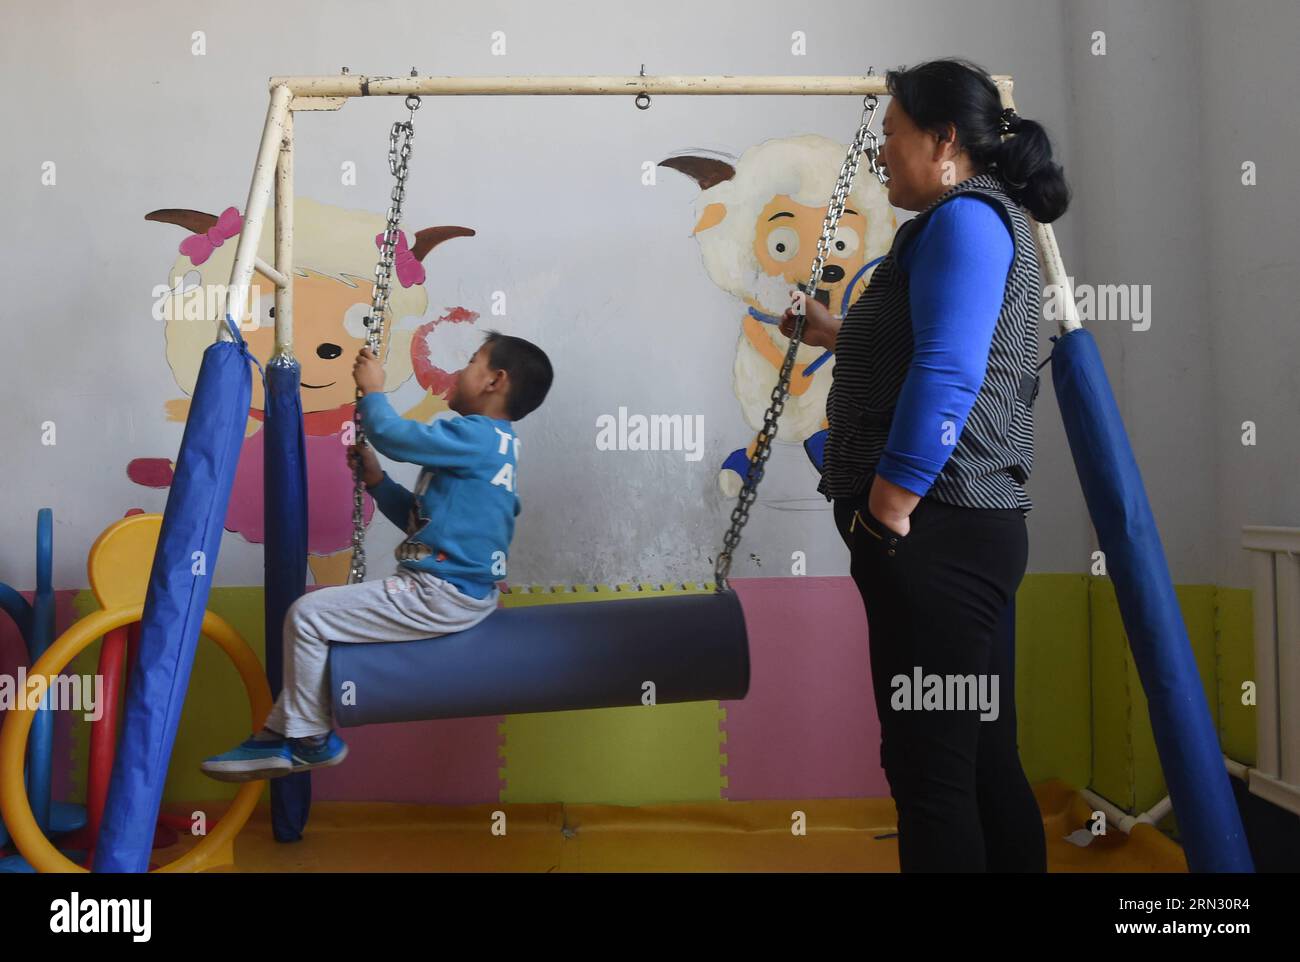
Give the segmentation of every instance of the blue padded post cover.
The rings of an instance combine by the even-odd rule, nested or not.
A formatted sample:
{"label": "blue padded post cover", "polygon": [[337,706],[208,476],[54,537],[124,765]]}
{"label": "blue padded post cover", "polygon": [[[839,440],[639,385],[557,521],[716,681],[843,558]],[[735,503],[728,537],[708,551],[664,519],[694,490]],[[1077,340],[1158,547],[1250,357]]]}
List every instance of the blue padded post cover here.
{"label": "blue padded post cover", "polygon": [[1190,872],[1251,872],[1253,864],[1247,841],[1152,509],[1096,344],[1090,332],[1078,328],[1059,337],[1052,353],[1053,381],[1071,451],[1087,505],[1114,586],[1126,633],[1147,701],[1155,743],[1178,824]]}
{"label": "blue padded post cover", "polygon": [[[264,625],[266,673],[273,698],[279,695],[283,680],[283,624],[289,607],[305,593],[308,545],[308,501],[306,455],[301,398],[301,369],[298,362],[284,356],[275,356],[266,365],[265,425],[263,430],[264,470],[264,576],[265,594]],[[280,843],[300,840],[309,815],[311,800],[311,773],[300,772],[270,781],[272,834]]]}
{"label": "blue padded post cover", "polygon": [[718,593],[502,608],[468,631],[420,641],[331,645],[330,666],[335,717],[341,727],[392,722],[642,705],[645,682],[654,682],[655,704],[744,698],[749,686],[748,642],[743,611],[733,590]]}
{"label": "blue padded post cover", "polygon": [[196,649],[220,549],[229,500],[247,421],[251,394],[250,361],[254,360],[242,341],[219,341],[205,349],[166,504],[149,580],[139,636],[137,660],[129,678],[120,736],[94,859],[94,872],[147,872],[167,772],[189,684]]}

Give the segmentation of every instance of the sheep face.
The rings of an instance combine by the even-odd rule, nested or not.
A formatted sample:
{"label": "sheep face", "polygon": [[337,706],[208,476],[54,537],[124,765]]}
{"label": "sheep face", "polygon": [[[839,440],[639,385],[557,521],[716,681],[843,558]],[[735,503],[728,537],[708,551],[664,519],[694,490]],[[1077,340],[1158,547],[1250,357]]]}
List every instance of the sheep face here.
{"label": "sheep face", "polygon": [[[351,375],[352,360],[365,342],[365,323],[374,289],[373,266],[380,253],[375,237],[385,229],[385,217],[364,211],[344,209],[298,197],[294,202],[293,351],[301,366],[303,406],[307,412],[332,410],[355,400],[355,388]],[[237,244],[237,231],[196,262],[183,247],[168,276],[177,298],[165,303],[167,357],[180,388],[192,393],[203,351],[215,338],[219,318],[217,305],[207,292],[228,282]],[[394,279],[388,305],[389,322],[379,349],[386,371],[385,391],[394,390],[412,375],[412,333],[429,305],[423,281],[406,285]],[[249,312],[241,330],[255,357],[265,363],[272,353],[274,341],[274,284],[259,274],[254,274],[256,317]],[[216,215],[193,210],[168,208],[145,215],[148,220],[182,226],[199,236],[214,226]],[[411,238],[410,255],[419,261],[447,238],[474,236],[472,228],[436,225],[419,231]],[[274,257],[273,218],[265,218],[257,253],[268,262]],[[254,377],[252,404],[259,410],[263,402],[261,380]],[[184,304],[193,294],[196,311]]]}
{"label": "sheep face", "polygon": [[[295,277],[293,300],[295,337],[294,353],[301,366],[301,383],[304,411],[330,410],[354,400],[356,390],[351,371],[357,353],[366,343],[365,317],[370,313],[373,285],[353,278],[354,287],[335,278],[309,270]],[[274,348],[274,320],[269,311],[274,299],[274,284],[259,276],[255,279],[260,291],[259,303],[262,309],[257,329],[242,332],[253,354],[260,359],[269,358]],[[263,386],[260,378],[253,378],[252,406],[261,409]],[[393,326],[385,325],[380,357],[385,357]]]}
{"label": "sheep face", "polygon": [[[756,310],[778,316],[789,306],[791,290],[807,284],[827,209],[846,150],[832,139],[811,134],[765,141],[747,149],[736,163],[694,154],[671,157],[660,164],[691,176],[702,188],[697,200],[698,217],[693,233],[699,243],[705,267],[714,282]],[[863,265],[885,252],[898,225],[884,188],[871,176],[858,176],[849,194],[819,285],[819,298],[838,313],[848,287]],[[773,340],[785,340],[773,329]]]}
{"label": "sheep face", "polygon": [[[753,251],[764,278],[780,281],[775,285],[765,282],[759,285],[748,300],[752,306],[771,313],[780,313],[788,304],[788,292],[793,288],[806,289],[817,249],[823,230],[826,206],[805,206],[787,195],[778,195],[770,200],[758,215],[754,236]],[[837,312],[847,286],[863,262],[862,254],[867,224],[863,214],[846,206],[831,242],[815,298]],[[766,296],[773,286],[785,296],[785,303],[770,304]]]}

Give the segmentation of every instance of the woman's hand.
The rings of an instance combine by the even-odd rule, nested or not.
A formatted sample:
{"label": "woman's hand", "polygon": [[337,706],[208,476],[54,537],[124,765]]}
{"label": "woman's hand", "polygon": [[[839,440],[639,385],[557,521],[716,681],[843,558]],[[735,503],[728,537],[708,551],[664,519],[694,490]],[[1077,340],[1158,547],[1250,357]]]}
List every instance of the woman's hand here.
{"label": "woman's hand", "polygon": [[779,325],[780,332],[787,338],[793,337],[800,302],[806,305],[807,317],[800,341],[811,346],[834,350],[841,320],[831,314],[827,307],[814,299],[808,299],[802,291],[792,291],[792,305],[783,315]]}
{"label": "woman's hand", "polygon": [[383,481],[383,471],[373,449],[368,445],[353,444],[348,448],[347,462],[355,477],[360,464],[364,484],[368,487],[373,487]]}
{"label": "woman's hand", "polygon": [[868,501],[868,511],[883,524],[901,536],[907,536],[910,532],[910,515],[921,499],[914,493],[875,474],[873,479]]}

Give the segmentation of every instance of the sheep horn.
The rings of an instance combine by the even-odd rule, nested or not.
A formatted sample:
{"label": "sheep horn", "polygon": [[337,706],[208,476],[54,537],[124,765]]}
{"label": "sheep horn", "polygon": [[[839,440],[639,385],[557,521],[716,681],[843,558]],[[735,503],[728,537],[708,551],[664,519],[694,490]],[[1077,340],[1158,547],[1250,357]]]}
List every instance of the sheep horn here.
{"label": "sheep horn", "polygon": [[189,209],[159,209],[145,215],[145,220],[173,224],[187,229],[196,234],[204,233],[210,229],[216,224],[218,219],[216,215]]}
{"label": "sheep horn", "polygon": [[420,230],[415,235],[415,243],[410,247],[411,251],[418,260],[422,261],[429,251],[444,241],[456,237],[462,237],[475,236],[476,232],[472,229],[459,226],[436,226]]}
{"label": "sheep horn", "polygon": [[693,178],[703,191],[723,182],[732,179],[735,173],[735,167],[725,161],[714,158],[692,155],[679,155],[660,162],[659,166],[675,169]]}

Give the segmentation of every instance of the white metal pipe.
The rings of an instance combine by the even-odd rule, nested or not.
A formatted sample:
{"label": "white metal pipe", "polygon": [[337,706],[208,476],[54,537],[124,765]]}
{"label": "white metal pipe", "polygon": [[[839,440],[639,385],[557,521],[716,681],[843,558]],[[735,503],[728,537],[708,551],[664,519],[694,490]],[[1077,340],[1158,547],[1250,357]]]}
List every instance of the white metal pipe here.
{"label": "white metal pipe", "polygon": [[275,344],[274,355],[292,359],[292,287],[293,265],[292,257],[294,197],[293,154],[293,115],[290,111],[284,119],[283,130],[277,161],[275,184],[275,268],[284,277],[284,282],[277,282],[275,297]]}
{"label": "white metal pipe", "polygon": [[[1075,302],[1074,295],[1051,225],[1037,222],[1031,218],[1039,255],[1042,274],[1048,290],[1053,291],[1052,299],[1063,307],[1062,315],[1057,320],[1060,333],[1064,334],[1082,327]],[[998,84],[1004,108],[1014,108],[1013,85],[1009,77],[995,77],[994,81]]]}
{"label": "white metal pipe", "polygon": [[1154,826],[1172,812],[1172,802],[1170,796],[1166,796],[1150,809],[1146,812],[1139,815],[1135,818],[1135,823],[1146,823]]}
{"label": "white metal pipe", "polygon": [[[646,75],[574,76],[492,76],[470,77],[432,76],[397,77],[342,74],[331,76],[284,76],[270,78],[271,87],[286,86],[297,96],[316,97],[503,95],[606,95],[633,96],[642,92],[652,95],[848,95],[887,94],[884,75],[812,76]],[[1010,76],[996,75],[994,81],[1009,90],[1012,82]]]}
{"label": "white metal pipe", "polygon": [[269,279],[278,287],[286,285],[288,281],[287,277],[271,265],[267,263],[260,257],[255,257],[254,264],[256,271]]}
{"label": "white metal pipe", "polygon": [[1230,775],[1248,783],[1250,779],[1251,768],[1250,767],[1231,758],[1225,754],[1224,757],[1225,765]]}
{"label": "white metal pipe", "polygon": [[1137,824],[1149,824],[1154,825],[1167,816],[1172,810],[1172,804],[1167,796],[1149,810],[1136,816],[1128,814],[1109,801],[1087,788],[1079,789],[1080,796],[1096,810],[1103,812],[1106,816],[1107,828],[1116,827],[1129,835]]}
{"label": "white metal pipe", "polygon": [[1057,318],[1059,331],[1063,334],[1082,328],[1071,282],[1067,274],[1051,225],[1037,222],[1031,217],[1039,252],[1043,277],[1052,293],[1053,302],[1063,307],[1061,316]]}
{"label": "white metal pipe", "polygon": [[[1133,821],[1132,817],[1107,800],[1086,788],[1081,788],[1078,794],[1096,811],[1100,811],[1106,816],[1107,828],[1114,827],[1120,828],[1126,832],[1130,831]],[[1128,828],[1123,827],[1126,820],[1130,822]]]}
{"label": "white metal pipe", "polygon": [[[1135,816],[1128,814],[1106,799],[1087,788],[1080,789],[1080,796],[1096,810],[1104,812],[1109,826],[1116,826],[1129,835],[1136,824],[1149,824],[1155,826],[1173,812],[1172,799],[1167,795],[1148,810]],[[1223,754],[1225,765],[1229,773],[1249,784],[1251,768]]]}
{"label": "white metal pipe", "polygon": [[244,214],[243,225],[239,238],[227,293],[227,301],[219,329],[219,337],[228,340],[233,339],[224,322],[224,313],[229,313],[236,326],[241,323],[254,268],[265,215],[273,187],[275,170],[285,122],[288,115],[292,92],[285,86],[273,87]]}
{"label": "white metal pipe", "polygon": [[[473,77],[427,76],[399,77],[342,74],[335,76],[284,76],[271,78],[272,102],[245,217],[246,230],[252,214],[278,97],[286,97],[284,116],[292,96],[307,98],[347,98],[371,96],[557,95],[746,95],[848,95],[887,94],[884,75],[833,76],[623,75],[597,76],[499,76]],[[1043,276],[1064,310],[1057,322],[1062,334],[1081,327],[1071,285],[1051,225],[1033,222]],[[1008,75],[993,75],[1004,106],[1014,108],[1014,80]],[[252,272],[240,270],[242,261],[237,254],[236,275]]]}

